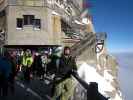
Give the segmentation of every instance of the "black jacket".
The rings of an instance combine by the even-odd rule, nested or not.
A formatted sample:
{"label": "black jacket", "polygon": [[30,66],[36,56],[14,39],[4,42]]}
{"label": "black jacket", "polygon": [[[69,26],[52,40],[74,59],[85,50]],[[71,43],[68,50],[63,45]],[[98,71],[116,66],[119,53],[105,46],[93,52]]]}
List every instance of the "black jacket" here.
{"label": "black jacket", "polygon": [[59,74],[64,75],[68,75],[66,74],[70,75],[73,70],[77,70],[76,62],[74,57],[70,56],[67,58],[63,55],[62,56],[60,59],[59,66],[58,72],[59,70]]}
{"label": "black jacket", "polygon": [[47,71],[52,74],[54,73],[55,75],[58,71],[57,60],[61,60],[60,59],[59,57],[55,55],[51,55],[49,58],[51,59],[51,62],[47,64]]}

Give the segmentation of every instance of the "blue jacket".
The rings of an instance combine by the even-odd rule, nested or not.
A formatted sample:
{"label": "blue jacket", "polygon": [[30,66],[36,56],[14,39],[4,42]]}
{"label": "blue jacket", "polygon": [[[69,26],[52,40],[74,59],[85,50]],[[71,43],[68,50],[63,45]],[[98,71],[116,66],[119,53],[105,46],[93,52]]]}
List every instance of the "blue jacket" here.
{"label": "blue jacket", "polygon": [[11,72],[11,68],[12,66],[10,60],[5,57],[0,57],[0,74],[6,78],[8,78],[10,76]]}

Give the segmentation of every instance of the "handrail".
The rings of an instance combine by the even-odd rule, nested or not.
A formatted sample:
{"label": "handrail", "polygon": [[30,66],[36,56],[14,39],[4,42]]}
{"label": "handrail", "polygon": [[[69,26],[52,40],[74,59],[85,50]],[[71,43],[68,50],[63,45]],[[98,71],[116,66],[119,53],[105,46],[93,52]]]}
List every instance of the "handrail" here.
{"label": "handrail", "polygon": [[[82,45],[87,41],[92,38],[92,34],[88,33],[89,34],[86,34],[82,40],[72,46],[71,49],[73,50],[77,49],[78,46]],[[79,49],[79,48],[78,47],[78,49]]]}
{"label": "handrail", "polygon": [[[86,82],[81,78],[79,76],[77,73],[78,72],[72,72],[71,75],[73,79],[74,79],[76,83],[74,84],[76,84],[75,88],[73,92],[74,92],[73,95],[73,99],[71,100],[108,100],[108,98],[107,98],[101,94],[98,90],[98,83],[94,82],[90,82],[89,84]],[[55,82],[58,84],[63,81],[67,78],[67,74],[66,76],[64,76],[60,79],[58,80],[60,81]]]}
{"label": "handrail", "polygon": [[86,34],[84,39],[82,40],[81,40],[75,44],[71,47],[72,52],[72,56],[78,56],[82,54],[82,52],[86,50],[87,48],[96,43],[96,36],[93,34]]}
{"label": "handrail", "polygon": [[72,75],[79,83],[80,84],[83,86],[86,91],[87,94],[84,95],[88,96],[84,99],[82,100],[108,100],[108,98],[107,98],[101,94],[98,90],[98,83],[94,82],[90,82],[90,84],[86,83],[83,79],[79,77],[77,73],[72,73]]}

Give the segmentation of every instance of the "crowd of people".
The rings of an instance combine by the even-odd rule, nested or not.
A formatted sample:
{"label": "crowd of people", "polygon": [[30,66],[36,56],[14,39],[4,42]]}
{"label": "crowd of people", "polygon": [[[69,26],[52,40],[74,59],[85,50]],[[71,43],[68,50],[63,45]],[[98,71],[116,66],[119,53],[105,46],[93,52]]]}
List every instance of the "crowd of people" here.
{"label": "crowd of people", "polygon": [[23,73],[21,77],[22,77],[23,80],[29,83],[32,78],[37,77],[41,80],[42,80],[48,75],[54,75],[53,79],[54,83],[54,89],[52,97],[55,99],[53,100],[67,100],[71,97],[73,88],[71,87],[73,83],[73,81],[71,77],[71,73],[77,71],[77,67],[76,65],[75,58],[71,56],[71,49],[68,47],[64,47],[64,49],[63,50],[59,49],[54,50],[54,52],[51,51],[53,50],[45,50],[38,52],[40,51],[33,51],[29,49],[16,51],[14,50],[6,50],[4,54],[0,56],[0,97],[6,97],[8,94],[8,90],[9,88],[12,92],[10,93],[14,93],[15,89],[14,82],[15,84],[15,78],[19,72],[21,72]]}

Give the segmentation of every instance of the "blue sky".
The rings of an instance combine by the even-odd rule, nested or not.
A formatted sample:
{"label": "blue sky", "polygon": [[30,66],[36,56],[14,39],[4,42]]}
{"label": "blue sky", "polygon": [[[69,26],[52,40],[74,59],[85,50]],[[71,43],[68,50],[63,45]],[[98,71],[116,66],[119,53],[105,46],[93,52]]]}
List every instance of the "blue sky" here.
{"label": "blue sky", "polygon": [[96,32],[107,32],[108,37],[107,40],[107,47],[109,52],[132,52],[133,50],[133,0],[90,0],[93,6],[90,11],[93,17],[93,21]]}

